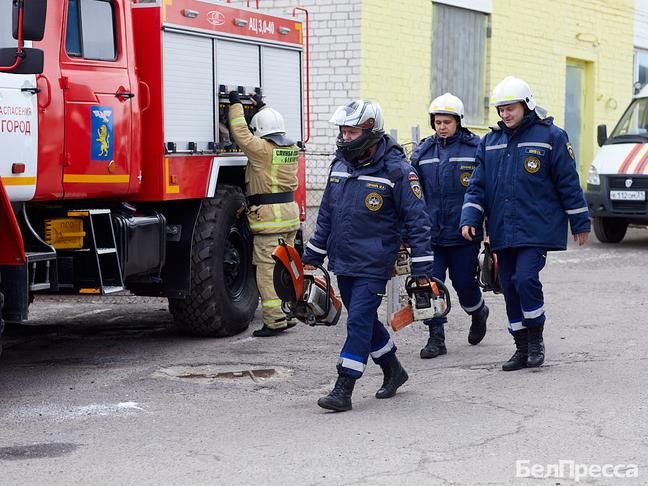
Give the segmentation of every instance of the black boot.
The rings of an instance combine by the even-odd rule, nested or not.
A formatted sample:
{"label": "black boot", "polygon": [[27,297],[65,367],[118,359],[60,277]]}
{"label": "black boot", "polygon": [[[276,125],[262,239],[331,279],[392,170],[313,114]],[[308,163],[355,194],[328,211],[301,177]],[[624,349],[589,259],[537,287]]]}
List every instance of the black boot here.
{"label": "black boot", "polygon": [[543,338],[543,332],[544,325],[528,328],[528,357],[526,365],[530,368],[539,367],[544,363],[545,353]]}
{"label": "black boot", "polygon": [[521,369],[527,367],[527,361],[529,346],[528,329],[524,329],[512,332],[512,333],[516,346],[516,351],[514,354],[501,368],[505,371],[512,371]]}
{"label": "black boot", "polygon": [[384,380],[382,386],[376,393],[376,398],[381,399],[390,398],[394,396],[398,388],[408,380],[408,374],[394,354],[388,363],[382,364],[380,365],[384,375]]}
{"label": "black boot", "polygon": [[317,403],[321,407],[328,410],[339,411],[337,412],[352,410],[352,403],[351,398],[356,379],[351,378],[343,375],[339,375],[332,391],[327,395],[319,399]]}
{"label": "black boot", "polygon": [[489,314],[489,309],[485,304],[482,309],[472,314],[472,323],[469,332],[468,338],[468,342],[472,345],[476,345],[480,343],[483,339],[486,333],[487,329],[487,321]]}
{"label": "black boot", "polygon": [[420,350],[420,357],[423,359],[427,359],[434,358],[440,355],[445,355],[447,351],[445,344],[444,324],[441,323],[428,324],[429,330],[429,334],[430,336],[425,347]]}

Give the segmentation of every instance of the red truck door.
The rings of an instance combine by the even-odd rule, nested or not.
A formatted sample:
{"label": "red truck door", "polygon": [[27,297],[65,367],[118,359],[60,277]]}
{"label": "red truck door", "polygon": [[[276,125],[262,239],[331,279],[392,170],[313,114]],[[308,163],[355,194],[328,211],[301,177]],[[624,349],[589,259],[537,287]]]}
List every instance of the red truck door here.
{"label": "red truck door", "polygon": [[68,0],[64,42],[61,54],[61,71],[65,105],[65,133],[64,190],[66,198],[113,196],[127,194],[131,177],[132,111],[133,96],[127,63],[127,48],[125,32],[125,12],[120,2],[112,0]]}

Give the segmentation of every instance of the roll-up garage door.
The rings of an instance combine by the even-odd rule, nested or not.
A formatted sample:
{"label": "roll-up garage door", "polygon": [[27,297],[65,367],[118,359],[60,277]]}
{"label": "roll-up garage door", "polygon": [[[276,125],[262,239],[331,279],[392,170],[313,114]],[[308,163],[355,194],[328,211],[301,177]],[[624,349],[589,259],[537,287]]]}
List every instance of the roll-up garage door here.
{"label": "roll-up garage door", "polygon": [[234,89],[238,86],[243,86],[249,90],[260,86],[259,47],[251,44],[220,40],[216,40],[216,77],[218,85],[225,85],[230,89]]}
{"label": "roll-up garage door", "polygon": [[208,38],[170,32],[164,32],[164,108],[165,142],[176,142],[178,150],[186,150],[188,142],[197,142],[197,150],[206,150],[208,143],[214,141],[214,91],[213,68],[213,40]]}
{"label": "roll-up garage door", "polygon": [[302,129],[301,69],[300,52],[298,51],[263,46],[261,50],[262,82],[263,94],[268,105],[276,109],[284,116],[286,127],[287,136],[295,141],[303,140]]}

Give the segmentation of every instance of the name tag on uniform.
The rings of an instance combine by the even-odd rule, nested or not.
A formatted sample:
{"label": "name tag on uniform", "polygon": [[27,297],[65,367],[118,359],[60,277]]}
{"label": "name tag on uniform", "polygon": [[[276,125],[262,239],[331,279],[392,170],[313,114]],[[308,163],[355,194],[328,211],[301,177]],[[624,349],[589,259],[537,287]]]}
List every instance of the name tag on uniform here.
{"label": "name tag on uniform", "polygon": [[281,149],[277,148],[273,149],[272,164],[275,165],[290,165],[298,163],[298,149],[287,149],[283,148]]}

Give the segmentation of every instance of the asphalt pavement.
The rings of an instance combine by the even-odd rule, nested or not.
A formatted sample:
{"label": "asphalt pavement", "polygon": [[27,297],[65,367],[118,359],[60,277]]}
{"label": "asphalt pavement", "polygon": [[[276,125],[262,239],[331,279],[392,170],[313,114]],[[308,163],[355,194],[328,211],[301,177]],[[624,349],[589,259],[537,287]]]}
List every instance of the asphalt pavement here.
{"label": "asphalt pavement", "polygon": [[246,333],[226,339],[191,339],[176,333],[164,299],[125,297],[37,297],[31,308],[30,327],[12,328],[4,338],[5,350],[0,360],[0,485],[499,485],[648,485],[648,424],[646,380],[648,331],[648,230],[633,229],[620,245],[602,245],[593,238],[588,246],[550,254],[542,276],[546,301],[546,364],[538,369],[504,373],[500,366],[515,350],[507,328],[502,296],[485,295],[491,310],[488,333],[482,343],[473,347],[466,342],[470,319],[455,304],[446,330],[448,354],[428,361],[418,357],[428,334],[422,325],[412,325],[395,334],[400,358],[411,377],[392,400],[378,400],[373,397],[383,378],[379,368],[371,363],[353,394],[353,411],[333,414],[316,407],[317,398],[330,390],[335,378],[335,362],[345,335],[344,322],[334,328],[312,328],[302,325],[273,338],[252,338],[250,332],[260,326],[259,314]]}

